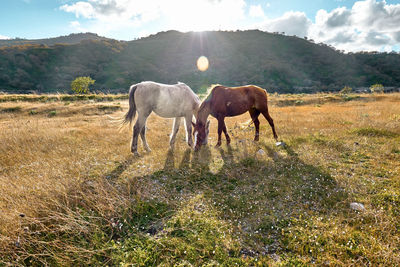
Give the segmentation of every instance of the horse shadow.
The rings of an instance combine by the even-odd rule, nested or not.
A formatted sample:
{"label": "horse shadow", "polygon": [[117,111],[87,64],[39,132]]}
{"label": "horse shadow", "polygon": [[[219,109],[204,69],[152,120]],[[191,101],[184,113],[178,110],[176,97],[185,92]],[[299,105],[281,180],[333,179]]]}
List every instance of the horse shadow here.
{"label": "horse shadow", "polygon": [[190,166],[192,151],[192,149],[191,148],[187,148],[185,151],[181,161],[179,165],[179,169],[183,169],[191,167]]}
{"label": "horse shadow", "polygon": [[[346,214],[348,210],[348,194],[336,181],[327,170],[320,166],[315,166],[304,161],[291,146],[286,145],[277,149],[261,143],[257,147],[262,147],[265,151],[263,158],[259,158],[257,154],[237,160],[233,148],[219,149],[220,155],[224,162],[222,167],[217,175],[222,177],[219,187],[214,188],[214,201],[218,207],[222,207],[222,218],[229,221],[239,222],[236,226],[244,233],[243,240],[250,249],[243,252],[252,254],[273,254],[277,251],[287,249],[281,242],[282,237],[281,228],[290,228],[293,218],[311,218],[325,215],[332,216],[339,214]],[[254,244],[254,235],[263,242],[262,249],[253,247],[249,244]]]}
{"label": "horse shadow", "polygon": [[205,173],[210,172],[210,164],[212,159],[212,155],[211,150],[209,146],[203,146],[199,151],[195,152],[191,160],[191,168],[194,170],[199,170],[202,172],[200,173]]}
{"label": "horse shadow", "polygon": [[[164,165],[163,170],[166,171],[175,169],[175,150],[173,149],[168,149],[165,162],[164,161]],[[187,148],[184,153],[178,168],[181,169],[190,167],[191,158],[192,150],[191,148]]]}
{"label": "horse shadow", "polygon": [[[231,198],[220,197],[235,194],[244,201],[248,197],[257,196],[261,199],[265,197],[272,202],[265,204],[271,208],[275,207],[288,211],[284,213],[295,215],[290,206],[302,203],[301,212],[309,210],[322,213],[334,209],[338,209],[342,202],[347,196],[345,192],[328,172],[321,167],[304,162],[293,148],[286,144],[283,148],[276,149],[262,143],[257,144],[267,152],[261,159],[247,151],[242,155],[238,155],[243,149],[240,144],[226,146],[226,148],[218,148],[217,150],[223,163],[217,172],[210,171],[210,166],[213,156],[209,147],[205,145],[199,152],[194,152],[190,149],[186,150],[178,167],[175,168],[173,151],[168,151],[163,170],[164,174],[172,176],[179,189],[194,193],[207,191],[209,197],[216,201],[226,199],[226,205],[230,206],[229,201],[234,202]],[[172,196],[174,188],[170,188]]]}
{"label": "horse shadow", "polygon": [[[194,193],[199,192],[207,192],[208,197],[214,200],[214,202],[223,201],[221,205],[232,206],[233,199],[229,196],[235,194],[244,201],[249,196],[257,196],[261,190],[270,202],[265,205],[273,209],[274,205],[280,209],[287,210],[286,214],[295,215],[290,207],[302,203],[300,210],[306,212],[308,208],[311,212],[323,213],[334,209],[339,210],[343,205],[343,199],[347,198],[346,191],[339,187],[334,178],[320,166],[314,166],[303,161],[292,147],[286,144],[277,149],[260,142],[257,146],[265,150],[264,158],[260,158],[247,152],[242,155],[238,152],[244,150],[239,143],[216,149],[223,163],[217,172],[210,171],[211,161],[218,155],[212,155],[210,146],[205,146],[196,152],[189,148],[184,151],[183,156],[170,148],[167,152],[163,169],[147,176],[143,179],[158,179],[158,177],[171,177],[174,183],[168,184],[168,179],[159,182],[164,185],[167,194],[176,195],[176,190]],[[116,166],[113,170],[104,175],[107,180],[112,181],[118,178],[134,161],[135,157],[130,155]],[[178,156],[182,157],[175,167]]]}
{"label": "horse shadow", "polygon": [[174,169],[175,165],[174,150],[170,148],[169,148],[167,152],[166,159],[164,165],[163,170],[169,170]]}
{"label": "horse shadow", "polygon": [[[164,168],[160,170],[141,178],[141,181],[157,185],[157,195],[162,191],[162,197],[159,201],[169,203],[168,209],[172,213],[179,209],[182,199],[190,198],[200,193],[215,206],[221,219],[231,222],[237,231],[241,233],[243,249],[242,254],[273,254],[278,251],[287,249],[284,244],[281,229],[285,228],[290,229],[293,218],[310,218],[324,215],[333,216],[347,212],[347,204],[348,195],[336,182],[329,172],[320,166],[311,164],[303,160],[297,151],[288,145],[281,147],[274,147],[261,142],[256,145],[265,151],[261,158],[257,154],[253,155],[248,143],[228,145],[221,148],[211,150],[210,146],[205,146],[196,152],[190,149],[184,150],[183,155],[172,150],[167,152]],[[118,175],[130,161],[126,161],[113,171],[113,175]],[[222,164],[217,171],[211,166],[215,160],[221,160]],[[149,222],[147,229],[152,229],[154,222]],[[242,146],[249,146],[245,153]]]}
{"label": "horse shadow", "polygon": [[119,162],[115,168],[109,172],[104,175],[104,178],[107,180],[111,181],[119,178],[124,171],[133,163],[136,159],[134,155],[128,155],[123,161]]}

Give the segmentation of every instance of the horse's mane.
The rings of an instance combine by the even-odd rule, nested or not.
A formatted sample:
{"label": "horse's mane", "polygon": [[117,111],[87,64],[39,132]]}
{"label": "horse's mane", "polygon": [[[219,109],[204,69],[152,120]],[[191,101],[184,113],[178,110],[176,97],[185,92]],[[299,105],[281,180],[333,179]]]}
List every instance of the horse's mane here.
{"label": "horse's mane", "polygon": [[209,85],[211,86],[207,88],[205,97],[202,100],[202,101],[207,100],[209,100],[211,96],[212,91],[215,87],[220,86],[222,85],[218,84],[211,84],[213,85]]}
{"label": "horse's mane", "polygon": [[188,87],[188,85],[182,82],[178,81],[178,83],[176,85],[180,87]]}

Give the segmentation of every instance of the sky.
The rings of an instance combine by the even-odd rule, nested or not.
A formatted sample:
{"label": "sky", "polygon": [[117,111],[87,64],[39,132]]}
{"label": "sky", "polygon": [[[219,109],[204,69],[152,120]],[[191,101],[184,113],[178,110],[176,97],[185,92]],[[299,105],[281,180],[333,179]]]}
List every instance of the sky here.
{"label": "sky", "polygon": [[257,29],[270,32],[278,32],[310,39],[317,43],[325,43],[347,52],[368,51],[400,51],[400,0],[363,0],[359,1],[343,0],[180,0],[0,0],[0,39],[16,38],[35,39],[48,38],[82,32],[92,32],[102,36],[119,40],[132,40],[139,37],[144,37],[161,31],[176,30],[184,32],[191,31],[218,30],[238,30]]}

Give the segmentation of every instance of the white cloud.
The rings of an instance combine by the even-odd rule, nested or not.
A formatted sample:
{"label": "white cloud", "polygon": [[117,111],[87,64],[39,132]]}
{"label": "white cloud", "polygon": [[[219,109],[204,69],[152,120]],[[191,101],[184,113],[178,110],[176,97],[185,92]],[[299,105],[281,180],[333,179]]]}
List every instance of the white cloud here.
{"label": "white cloud", "polygon": [[85,1],[81,1],[71,4],[66,4],[60,7],[61,10],[71,13],[74,13],[77,18],[84,18],[104,22],[124,21],[131,20],[139,20],[145,22],[159,17],[160,4],[163,1],[124,0],[87,0]]}
{"label": "white cloud", "polygon": [[367,0],[355,2],[352,8],[348,9],[344,7],[335,9],[329,13],[324,10],[317,11],[316,19],[316,23],[311,26],[309,31],[310,37],[319,42],[326,42],[340,49],[348,51],[374,50],[381,51],[387,51],[391,47],[399,43],[400,21],[400,4],[394,5],[387,4],[385,1]]}
{"label": "white cloud", "polygon": [[306,14],[302,12],[297,12],[291,11],[285,13],[281,17],[274,19],[266,19],[260,27],[263,31],[264,30],[271,32],[284,32],[288,35],[296,35],[302,37],[307,36],[309,27],[312,23],[310,19],[307,18]]}
{"label": "white cloud", "polygon": [[394,4],[392,5],[388,4],[384,1],[378,2],[374,0],[368,0],[364,1],[360,1],[355,3],[352,9],[352,17],[355,23],[361,29],[372,29],[378,31],[396,30],[400,30],[400,4]]}
{"label": "white cloud", "polygon": [[79,21],[71,21],[70,24],[71,27],[78,28],[81,26]]}
{"label": "white cloud", "polygon": [[260,17],[264,17],[265,15],[263,10],[261,6],[262,5],[251,5],[249,9],[249,13],[250,17],[254,17],[255,18]]}
{"label": "white cloud", "polygon": [[166,26],[177,30],[188,31],[192,30],[199,31],[203,30],[236,29],[240,28],[241,22],[245,17],[245,10],[246,4],[244,0],[191,0],[193,1],[185,0],[172,0],[168,1],[162,1],[163,5],[161,11],[163,17],[168,18]]}
{"label": "white cloud", "polygon": [[328,14],[327,12],[325,15],[326,20],[325,22],[327,26],[327,27],[332,28],[340,27],[348,25],[351,23],[350,19],[351,13],[350,11],[343,7],[342,8],[338,8],[334,10],[330,13]]}
{"label": "white cloud", "polygon": [[69,24],[69,25],[74,31],[83,32],[88,32],[88,30],[81,26],[80,22],[78,21],[71,21]]}
{"label": "white cloud", "polygon": [[4,40],[5,39],[12,39],[10,37],[2,35],[0,35],[0,39]]}
{"label": "white cloud", "polygon": [[[155,0],[151,1],[139,0],[86,0],[70,4],[66,4],[60,7],[61,10],[72,13],[78,18],[85,18],[91,21],[90,29],[102,29],[102,32],[125,29],[131,27],[136,28],[150,22],[157,20],[162,21],[163,26],[163,30],[173,29],[185,31],[194,30],[204,30],[235,29],[241,25],[237,22],[245,18],[244,13],[246,5],[245,0]],[[138,31],[144,31],[141,27]]]}
{"label": "white cloud", "polygon": [[350,51],[369,51],[373,50],[378,51],[386,51],[391,49],[400,43],[400,4],[388,4],[384,1],[370,0],[356,1],[352,8],[340,7],[329,12],[325,10],[319,10],[315,17],[315,24],[308,19],[304,13],[298,12],[288,12],[276,19],[267,19],[261,24],[260,29],[272,32],[284,32],[288,35],[307,36],[317,42],[321,42],[329,44],[341,50]]}
{"label": "white cloud", "polygon": [[101,35],[112,36],[122,36],[117,33],[130,32],[131,36],[125,38],[130,39],[142,32],[154,33],[158,31],[174,29],[182,31],[219,30],[245,29],[246,16],[259,20],[258,28],[271,32],[284,32],[288,35],[306,36],[318,42],[323,42],[347,51],[374,50],[384,50],[390,47],[398,47],[400,42],[400,4],[389,4],[382,0],[364,0],[355,2],[351,8],[341,7],[329,11],[319,10],[316,15],[314,23],[304,12],[292,11],[286,12],[280,17],[272,19],[265,16],[264,10],[270,8],[270,4],[246,6],[245,0],[126,0],[81,0],[77,2],[67,2],[59,8],[64,11],[75,14],[77,20],[69,24],[71,28],[95,32]]}
{"label": "white cloud", "polygon": [[94,8],[90,3],[86,2],[77,2],[77,3],[70,5],[65,5],[61,6],[61,10],[63,10],[67,12],[74,13],[77,18],[83,17],[84,18],[94,18],[95,16],[95,12]]}

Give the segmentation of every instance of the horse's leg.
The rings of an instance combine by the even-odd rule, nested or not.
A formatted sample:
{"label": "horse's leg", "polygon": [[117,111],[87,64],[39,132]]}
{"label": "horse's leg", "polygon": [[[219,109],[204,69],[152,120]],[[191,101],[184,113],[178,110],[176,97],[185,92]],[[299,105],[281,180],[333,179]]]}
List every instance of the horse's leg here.
{"label": "horse's leg", "polygon": [[[224,117],[221,116],[217,118],[218,122],[218,140],[216,146],[217,147],[221,146],[221,134],[224,128]],[[225,129],[226,131],[226,126]]]}
{"label": "horse's leg", "polygon": [[170,138],[170,146],[172,147],[174,145],[177,133],[179,129],[181,121],[181,117],[176,117],[174,120],[172,131]]}
{"label": "horse's leg", "polygon": [[[144,148],[147,152],[151,152],[151,150],[147,142],[146,137],[146,122],[145,120],[144,125],[140,133],[141,138],[143,143]],[[147,121],[147,118],[146,119]]]}
{"label": "horse's leg", "polygon": [[143,115],[145,114],[139,113],[138,118],[134,126],[133,135],[131,146],[131,152],[135,154],[137,156],[139,156],[139,154],[137,151],[137,147],[138,137],[142,130],[145,125],[146,120],[148,116]]}
{"label": "horse's leg", "polygon": [[278,140],[278,137],[276,133],[274,124],[273,120],[269,114],[268,112],[268,108],[267,108],[263,111],[261,111],[261,112],[265,118],[266,118],[270,125],[272,129],[274,138],[276,140]]}
{"label": "horse's leg", "polygon": [[255,136],[254,141],[258,141],[259,139],[259,127],[260,123],[258,117],[260,113],[261,112],[254,108],[253,108],[249,110],[250,115],[255,126]]}
{"label": "horse's leg", "polygon": [[186,138],[189,146],[192,147],[193,143],[192,138],[192,119],[193,115],[191,114],[186,116],[185,115],[185,120],[186,134]]}
{"label": "horse's leg", "polygon": [[226,126],[224,120],[221,122],[223,122],[222,131],[224,132],[228,146],[230,144],[231,140],[229,135],[228,134]]}

